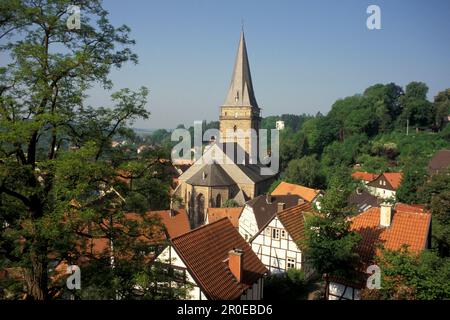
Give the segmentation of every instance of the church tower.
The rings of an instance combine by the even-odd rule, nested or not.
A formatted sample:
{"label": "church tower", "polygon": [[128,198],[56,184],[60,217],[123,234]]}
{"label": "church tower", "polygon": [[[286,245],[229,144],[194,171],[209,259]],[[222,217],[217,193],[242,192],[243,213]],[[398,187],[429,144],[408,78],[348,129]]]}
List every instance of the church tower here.
{"label": "church tower", "polygon": [[[236,142],[250,155],[252,155],[252,143],[256,145],[255,156],[257,156],[258,136],[258,131],[260,128],[261,119],[260,114],[260,109],[257,104],[253,88],[245,40],[244,33],[242,30],[241,34],[232,77],[228,93],[220,111],[220,133],[221,143],[227,143]],[[245,135],[237,139],[238,130],[243,130]],[[250,128],[256,130],[256,136],[252,137],[249,132]],[[256,141],[251,140],[256,138]]]}

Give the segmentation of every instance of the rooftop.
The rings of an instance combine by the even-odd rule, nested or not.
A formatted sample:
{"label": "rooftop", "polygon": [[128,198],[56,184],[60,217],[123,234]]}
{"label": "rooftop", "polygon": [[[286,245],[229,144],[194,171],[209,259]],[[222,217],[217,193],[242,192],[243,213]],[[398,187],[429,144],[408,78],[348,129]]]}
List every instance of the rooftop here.
{"label": "rooftop", "polygon": [[306,200],[307,201],[312,202],[317,196],[317,195],[322,191],[318,189],[314,189],[303,186],[282,181],[277,187],[273,190],[272,195],[276,196],[277,195],[296,195]]}
{"label": "rooftop", "polygon": [[[205,225],[185,234],[171,240],[174,248],[203,292],[209,299],[216,300],[230,300],[239,299],[242,294],[262,277],[263,277],[267,270],[248,244],[231,223],[228,218],[224,218],[210,224]],[[236,248],[243,250],[243,279],[239,283],[229,269],[227,260],[229,251]]]}

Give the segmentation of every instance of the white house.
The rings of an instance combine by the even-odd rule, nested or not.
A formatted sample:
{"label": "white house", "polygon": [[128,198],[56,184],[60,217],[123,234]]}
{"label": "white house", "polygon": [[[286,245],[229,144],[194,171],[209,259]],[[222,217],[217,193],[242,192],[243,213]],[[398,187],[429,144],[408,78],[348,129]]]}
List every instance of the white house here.
{"label": "white house", "polygon": [[276,214],[279,209],[280,209],[279,204],[283,204],[284,208],[289,208],[305,201],[297,195],[286,195],[274,196],[269,194],[259,196],[251,200],[246,203],[239,218],[239,232],[246,241],[248,241],[256,235]]}
{"label": "white house", "polygon": [[255,254],[248,243],[243,239],[227,217],[200,227],[171,240],[171,244],[155,260],[177,277],[171,282],[171,286],[176,281],[179,287],[185,285],[188,290],[186,299],[197,300],[261,300],[263,296],[264,277],[268,271]]}
{"label": "white house", "polygon": [[381,174],[376,178],[367,184],[368,191],[373,195],[380,198],[385,199],[391,199],[389,198],[396,199],[396,192],[401,183],[402,177],[402,173],[388,172],[390,173],[385,173]]}
{"label": "white house", "polygon": [[282,273],[291,268],[302,269],[307,277],[311,276],[313,271],[306,263],[298,244],[304,237],[305,214],[311,214],[313,210],[311,203],[303,203],[278,212],[267,223],[250,241],[252,249],[268,270],[272,273]]}

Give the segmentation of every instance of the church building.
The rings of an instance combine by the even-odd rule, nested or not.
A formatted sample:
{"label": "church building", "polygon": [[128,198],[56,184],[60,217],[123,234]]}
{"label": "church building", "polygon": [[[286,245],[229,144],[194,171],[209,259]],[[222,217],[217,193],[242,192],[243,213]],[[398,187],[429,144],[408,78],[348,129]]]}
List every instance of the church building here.
{"label": "church building", "polygon": [[[261,174],[263,166],[258,159],[258,148],[259,144],[258,131],[261,126],[261,111],[256,100],[253,88],[244,34],[241,32],[237,54],[230,86],[224,102],[220,109],[220,136],[203,150],[203,154],[195,163],[178,178],[179,184],[173,196],[180,198],[189,215],[191,226],[195,228],[206,223],[206,213],[208,208],[222,207],[225,201],[231,199],[241,206],[248,200],[265,193],[276,177],[277,172]],[[249,134],[252,128],[255,134]]]}

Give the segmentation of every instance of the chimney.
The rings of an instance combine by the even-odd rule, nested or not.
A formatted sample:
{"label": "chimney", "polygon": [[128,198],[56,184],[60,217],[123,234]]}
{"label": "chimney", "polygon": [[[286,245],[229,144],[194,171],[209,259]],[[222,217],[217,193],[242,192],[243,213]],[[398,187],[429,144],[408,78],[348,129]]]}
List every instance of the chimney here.
{"label": "chimney", "polygon": [[305,202],[305,200],[303,198],[299,197],[298,201],[298,205],[304,204]]}
{"label": "chimney", "polygon": [[380,226],[384,227],[388,227],[391,225],[392,217],[392,204],[387,203],[383,203],[381,204],[380,205]]}
{"label": "chimney", "polygon": [[231,272],[239,283],[242,281],[243,273],[243,252],[241,249],[234,248],[234,249],[229,251],[228,256],[228,266]]}
{"label": "chimney", "polygon": [[272,202],[272,197],[270,193],[267,193],[266,196],[266,202],[267,204],[271,204]]}
{"label": "chimney", "polygon": [[280,201],[277,205],[277,212],[280,212],[284,210],[285,208],[285,203],[281,202]]}
{"label": "chimney", "polygon": [[175,210],[171,208],[170,210],[169,208],[169,215],[171,218],[175,217]]}

